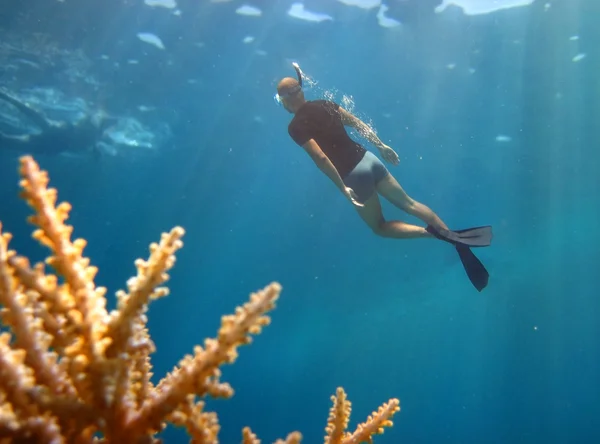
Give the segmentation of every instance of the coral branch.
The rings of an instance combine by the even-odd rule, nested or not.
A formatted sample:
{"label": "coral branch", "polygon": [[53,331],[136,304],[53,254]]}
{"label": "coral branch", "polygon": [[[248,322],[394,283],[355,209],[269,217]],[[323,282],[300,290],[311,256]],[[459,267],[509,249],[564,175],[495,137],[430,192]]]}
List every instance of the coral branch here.
{"label": "coral branch", "polygon": [[[70,395],[74,395],[75,391],[68,378],[67,374],[60,368],[54,365],[57,356],[48,350],[51,340],[50,335],[42,329],[41,319],[35,318],[31,307],[38,306],[35,294],[24,294],[17,290],[17,282],[14,277],[12,268],[9,264],[9,258],[14,255],[8,251],[9,235],[5,234],[0,237],[0,290],[0,305],[5,306],[5,318],[5,323],[11,326],[16,338],[14,346],[26,351],[25,364],[32,368],[38,382],[51,388],[56,395],[64,392]],[[0,223],[0,231],[2,227]],[[16,293],[17,297],[13,297]]]}
{"label": "coral branch", "polygon": [[128,282],[129,293],[118,292],[119,309],[111,320],[107,334],[113,341],[107,351],[107,356],[114,356],[128,349],[127,341],[131,338],[133,325],[132,320],[138,318],[151,299],[155,299],[168,295],[168,288],[156,288],[168,280],[167,271],[171,269],[175,262],[174,253],[183,246],[181,239],[184,234],[183,228],[177,227],[167,234],[163,234],[160,244],[153,243],[150,247],[151,255],[147,262],[139,259],[135,263],[138,274]]}
{"label": "coral branch", "polygon": [[342,388],[338,387],[336,392],[336,396],[331,397],[333,404],[331,408],[326,429],[327,434],[325,440],[325,444],[333,444],[340,443],[345,433],[351,412],[351,403],[347,399],[346,394]]}
{"label": "coral branch", "polygon": [[287,436],[285,440],[278,440],[273,444],[300,444],[302,439],[302,437],[301,433],[297,432],[292,432]]}
{"label": "coral branch", "polygon": [[97,268],[89,266],[89,260],[82,255],[86,240],[80,239],[71,242],[70,238],[73,228],[63,223],[67,218],[71,208],[70,204],[64,202],[56,206],[57,190],[47,187],[49,181],[47,172],[41,171],[31,156],[21,157],[22,191],[21,195],[36,213],[29,218],[29,222],[39,227],[33,232],[33,237],[51,250],[53,254],[45,261],[55,268],[58,274],[64,277],[81,318],[80,326],[81,330],[80,341],[69,350],[69,355],[77,360],[78,365],[70,368],[85,378],[78,382],[79,397],[86,396],[101,408],[105,408],[105,383],[99,371],[105,341],[98,340],[105,334],[107,313],[105,309],[104,288],[95,288],[93,280],[97,272]]}
{"label": "coral branch", "polygon": [[369,416],[366,422],[358,426],[356,431],[351,434],[346,431],[351,411],[351,404],[348,400],[345,391],[340,387],[336,390],[336,395],[332,397],[333,405],[331,409],[326,430],[325,444],[349,444],[372,443],[372,438],[374,434],[383,434],[383,427],[392,427],[391,417],[400,410],[399,404],[399,400],[395,398],[391,399],[380,407],[378,411]]}
{"label": "coral branch", "polygon": [[343,444],[347,444],[372,443],[372,437],[376,434],[383,434],[384,431],[384,427],[391,427],[393,424],[390,418],[397,412],[400,410],[398,399],[391,399],[390,401],[381,406],[377,412],[373,412],[371,416],[369,416],[366,422],[359,425],[356,431],[351,435],[342,441]]}
{"label": "coral branch", "polygon": [[249,427],[244,427],[242,431],[242,444],[261,444],[259,438],[258,440],[257,435],[254,434]]}
{"label": "coral branch", "polygon": [[280,284],[273,283],[262,291],[252,294],[249,302],[238,308],[236,314],[223,317],[217,339],[206,339],[204,348],[197,346],[193,358],[186,357],[175,371],[161,382],[155,392],[143,406],[139,414],[133,419],[131,427],[135,429],[156,429],[165,414],[169,414],[182,403],[188,393],[193,393],[199,396],[204,396],[219,375],[218,371],[220,366],[227,363],[233,363],[237,356],[237,347],[251,342],[250,334],[259,334],[263,326],[268,325],[270,318],[264,314],[273,309],[281,289]]}

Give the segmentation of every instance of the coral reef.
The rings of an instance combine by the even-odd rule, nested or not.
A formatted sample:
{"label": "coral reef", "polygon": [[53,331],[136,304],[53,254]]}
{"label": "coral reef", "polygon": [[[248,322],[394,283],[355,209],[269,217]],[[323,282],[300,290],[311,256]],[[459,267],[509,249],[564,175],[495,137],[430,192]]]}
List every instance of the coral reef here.
{"label": "coral reef", "polygon": [[[256,293],[232,315],[224,316],[216,338],[208,339],[180,361],[178,366],[155,385],[152,381],[150,355],[155,350],[146,326],[146,313],[150,301],[168,295],[165,285],[175,261],[175,253],[182,245],[183,228],[177,227],[162,235],[160,242],[151,244],[149,259],[136,261],[137,275],[127,282],[127,291],[117,291],[117,307],[109,312],[106,307],[106,289],[95,284],[94,280],[97,270],[83,254],[86,243],[83,239],[71,240],[72,227],[66,224],[70,209],[69,203],[57,203],[57,191],[48,187],[48,176],[29,155],[20,159],[22,196],[35,212],[27,221],[36,226],[33,237],[51,251],[45,263],[34,264],[8,248],[11,236],[0,229],[0,298],[2,326],[0,337],[0,442],[79,443],[159,443],[157,436],[168,423],[185,428],[193,443],[218,443],[219,424],[216,413],[205,411],[203,397],[227,398],[233,395],[232,387],[220,381],[221,366],[235,362],[238,347],[248,344],[270,321],[268,314],[274,307],[282,289],[278,283],[272,283]],[[398,399],[390,399],[352,433],[346,431],[351,407],[344,390],[338,387],[329,416],[325,444],[372,442],[373,436],[392,424],[390,418],[400,409]],[[255,444],[260,442],[248,427],[241,432],[242,443]],[[302,435],[295,431],[279,443],[301,443]]]}

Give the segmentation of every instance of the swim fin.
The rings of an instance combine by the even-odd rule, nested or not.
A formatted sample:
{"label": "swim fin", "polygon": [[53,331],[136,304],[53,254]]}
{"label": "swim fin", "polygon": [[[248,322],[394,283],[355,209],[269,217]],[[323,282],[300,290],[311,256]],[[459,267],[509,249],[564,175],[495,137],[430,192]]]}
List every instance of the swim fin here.
{"label": "swim fin", "polygon": [[487,286],[489,279],[489,274],[488,272],[482,263],[475,255],[469,247],[460,244],[455,247],[468,277],[475,288],[480,292]]}
{"label": "swim fin", "polygon": [[485,247],[491,245],[491,241],[493,236],[491,226],[482,226],[459,230],[437,230],[430,225],[425,228],[428,232],[437,238],[452,244],[456,246],[461,245],[469,247]]}

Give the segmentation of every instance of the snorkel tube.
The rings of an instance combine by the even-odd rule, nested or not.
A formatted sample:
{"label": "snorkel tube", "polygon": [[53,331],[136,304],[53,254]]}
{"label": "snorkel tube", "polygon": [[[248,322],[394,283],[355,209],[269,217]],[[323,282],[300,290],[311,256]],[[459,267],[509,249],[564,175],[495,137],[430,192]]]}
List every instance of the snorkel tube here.
{"label": "snorkel tube", "polygon": [[[301,90],[303,85],[303,73],[298,63],[294,62],[293,61],[292,65],[296,72],[297,77],[298,81],[298,85],[295,87],[287,91],[284,95],[287,96],[295,94]],[[274,96],[275,102],[279,105],[281,105],[281,97],[277,92]]]}
{"label": "snorkel tube", "polygon": [[299,66],[299,64],[295,62],[293,62],[292,65],[294,68],[296,72],[300,88],[302,88],[303,84],[303,73]]}

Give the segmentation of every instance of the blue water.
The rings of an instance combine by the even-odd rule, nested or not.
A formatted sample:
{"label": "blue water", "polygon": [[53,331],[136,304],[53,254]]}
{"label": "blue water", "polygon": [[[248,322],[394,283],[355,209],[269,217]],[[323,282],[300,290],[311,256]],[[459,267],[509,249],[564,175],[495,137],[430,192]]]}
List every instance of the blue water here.
{"label": "blue water", "polygon": [[[62,49],[82,51],[92,62],[88,70],[103,82],[99,91],[77,89],[115,112],[128,113],[140,105],[154,106],[159,119],[170,123],[174,138],[154,154],[101,158],[38,155],[36,159],[48,172],[61,200],[72,202],[75,235],[88,239],[86,253],[100,269],[96,282],[109,287],[109,299],[135,272],[134,259],[147,256],[148,244],[177,224],[187,230],[169,285],[173,294],[150,305],[149,328],[158,350],[153,357],[155,379],[163,376],[195,345],[216,334],[220,318],[247,300],[248,294],[276,280],[284,287],[270,326],[249,346],[241,349],[237,363],[223,368],[223,377],[237,392],[231,400],[208,401],[221,422],[220,442],[240,443],[242,427],[248,425],[266,444],[299,429],[308,444],[322,441],[332,394],[342,385],[353,403],[351,430],[384,401],[398,396],[402,409],[377,443],[599,443],[600,304],[594,279],[600,270],[599,191],[600,33],[597,25],[600,3],[594,0],[557,0],[485,15],[466,16],[453,7],[438,15],[432,12],[436,2],[392,1],[387,15],[403,22],[398,28],[379,27],[375,9],[367,11],[330,1],[305,2],[305,8],[332,15],[336,20],[312,23],[285,16],[292,1],[252,2],[264,12],[260,18],[234,14],[241,2],[178,1],[181,14],[131,1],[50,2],[41,0],[19,3],[4,0],[1,8],[0,31],[18,36],[44,32]],[[454,251],[447,244],[428,240],[400,241],[378,238],[365,227],[352,207],[286,133],[290,115],[272,103],[276,82],[294,73],[290,61],[297,61],[318,84],[305,92],[310,100],[332,90],[335,100],[351,97],[354,113],[373,125],[382,139],[399,152],[401,164],[390,169],[411,196],[431,207],[453,228],[492,224],[495,236],[492,247],[476,251],[492,277],[482,294],[472,288]],[[0,220],[15,237],[12,246],[35,261],[46,253],[29,239],[28,209],[18,198],[17,153],[0,152]],[[163,51],[135,38],[138,32],[153,32],[165,42]],[[188,442],[181,431],[170,429],[163,435],[167,443]],[[416,221],[384,203],[386,217]],[[256,39],[247,45],[241,42],[248,34]],[[571,60],[580,52],[587,56],[576,63]],[[52,84],[69,92],[70,84]]]}

